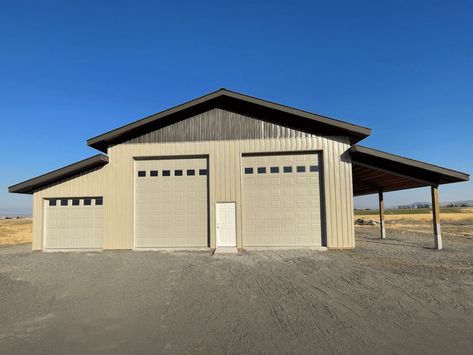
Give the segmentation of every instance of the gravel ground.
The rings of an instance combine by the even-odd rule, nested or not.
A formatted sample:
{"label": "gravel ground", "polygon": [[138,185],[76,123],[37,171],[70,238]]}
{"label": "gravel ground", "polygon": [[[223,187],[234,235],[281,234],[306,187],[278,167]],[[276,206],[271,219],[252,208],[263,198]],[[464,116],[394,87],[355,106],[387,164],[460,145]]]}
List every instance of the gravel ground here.
{"label": "gravel ground", "polygon": [[358,228],[357,249],[350,251],[271,251],[212,256],[204,252],[178,252],[172,253],[150,252],[50,253],[30,252],[30,245],[0,248],[0,354],[171,353],[200,353],[205,354],[252,353],[429,354],[470,354],[473,346],[473,241],[465,238],[444,238],[445,250],[441,252],[423,248],[433,244],[432,238],[425,235],[388,233],[388,240],[380,242],[376,228]]}

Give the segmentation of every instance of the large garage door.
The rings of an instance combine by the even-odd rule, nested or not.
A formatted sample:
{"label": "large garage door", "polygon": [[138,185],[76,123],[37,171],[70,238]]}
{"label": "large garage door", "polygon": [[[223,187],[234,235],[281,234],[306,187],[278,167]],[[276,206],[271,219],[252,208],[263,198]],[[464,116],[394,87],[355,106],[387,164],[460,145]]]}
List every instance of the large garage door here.
{"label": "large garage door", "polygon": [[280,247],[321,246],[321,211],[319,178],[320,170],[318,154],[243,156],[243,246],[266,247]]}
{"label": "large garage door", "polygon": [[192,247],[208,247],[208,240],[207,225],[208,221],[207,174],[207,159],[188,159],[139,160],[135,162],[135,248]]}
{"label": "large garage door", "polygon": [[45,249],[103,249],[103,221],[104,217],[103,208],[103,197],[97,197],[95,198],[72,198],[50,199],[45,200]]}

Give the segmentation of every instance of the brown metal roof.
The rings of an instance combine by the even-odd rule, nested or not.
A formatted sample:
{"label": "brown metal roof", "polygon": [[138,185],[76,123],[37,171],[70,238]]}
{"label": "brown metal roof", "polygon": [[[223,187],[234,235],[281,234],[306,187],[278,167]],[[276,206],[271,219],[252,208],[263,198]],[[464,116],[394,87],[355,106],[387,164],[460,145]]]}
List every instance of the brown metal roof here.
{"label": "brown metal roof", "polygon": [[213,108],[220,108],[268,121],[305,132],[323,135],[345,135],[349,137],[352,144],[364,139],[371,134],[371,129],[352,124],[332,118],[301,110],[234,92],[225,89],[221,89],[204,96],[147,117],[118,128],[88,140],[86,144],[106,153],[108,145],[117,144],[150,131],[156,130]]}
{"label": "brown metal roof", "polygon": [[37,189],[44,186],[58,181],[104,165],[108,164],[108,157],[102,154],[99,154],[94,156],[42,175],[14,185],[8,188],[10,193],[17,193],[32,194]]}
{"label": "brown metal roof", "polygon": [[432,186],[456,182],[469,181],[469,175],[465,173],[438,166],[424,162],[392,154],[366,147],[354,145],[349,150],[353,167],[353,192],[355,196],[377,193],[381,191],[387,192],[419,187]]}

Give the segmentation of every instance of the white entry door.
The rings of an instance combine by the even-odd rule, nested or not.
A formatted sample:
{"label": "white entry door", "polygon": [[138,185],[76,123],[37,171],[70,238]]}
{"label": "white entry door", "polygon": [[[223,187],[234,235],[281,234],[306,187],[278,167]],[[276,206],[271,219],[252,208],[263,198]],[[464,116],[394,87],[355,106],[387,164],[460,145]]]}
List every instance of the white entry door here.
{"label": "white entry door", "polygon": [[235,202],[229,203],[217,203],[216,209],[217,233],[217,247],[236,247],[236,223]]}

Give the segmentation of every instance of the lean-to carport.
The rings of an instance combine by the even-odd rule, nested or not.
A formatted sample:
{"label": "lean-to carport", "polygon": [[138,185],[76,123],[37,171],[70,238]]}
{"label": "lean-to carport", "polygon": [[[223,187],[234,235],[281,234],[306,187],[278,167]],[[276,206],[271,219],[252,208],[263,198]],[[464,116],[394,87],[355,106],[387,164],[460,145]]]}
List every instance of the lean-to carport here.
{"label": "lean-to carport", "polygon": [[381,238],[385,239],[384,212],[384,202],[383,193],[393,191],[422,187],[431,187],[434,240],[436,249],[441,250],[442,246],[441,229],[439,215],[439,202],[438,187],[442,184],[467,181],[470,179],[468,174],[407,158],[395,155],[358,145],[353,145],[349,151],[353,167],[353,190],[354,196],[359,196],[371,194],[378,194],[379,198],[380,223],[381,231]]}

